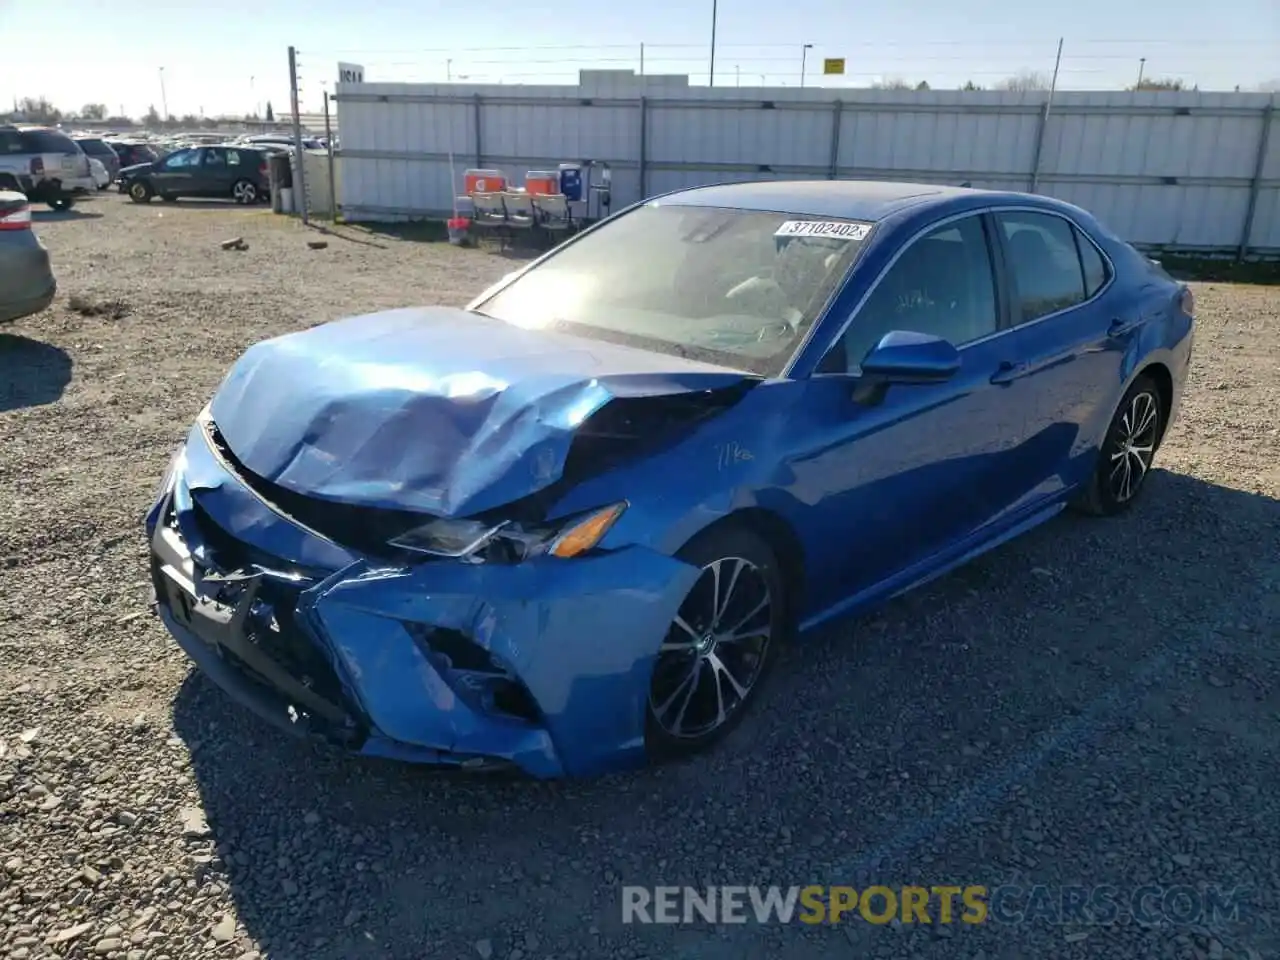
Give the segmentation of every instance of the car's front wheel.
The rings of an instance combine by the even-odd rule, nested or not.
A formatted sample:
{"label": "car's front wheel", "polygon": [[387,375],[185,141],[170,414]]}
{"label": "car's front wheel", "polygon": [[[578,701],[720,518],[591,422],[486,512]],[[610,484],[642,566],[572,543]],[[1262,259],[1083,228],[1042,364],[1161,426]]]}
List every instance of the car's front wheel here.
{"label": "car's front wheel", "polygon": [[68,196],[61,196],[48,201],[48,206],[53,210],[57,212],[64,212],[70,210],[74,205],[74,199]]}
{"label": "car's front wheel", "polygon": [[658,759],[684,756],[704,750],[725,737],[740,722],[772,666],[787,623],[785,584],[775,555],[766,542],[745,527],[729,526],[714,528],[690,542],[677,556],[701,571],[664,638],[652,673],[647,706],[646,736],[649,749]]}
{"label": "car's front wheel", "polygon": [[131,200],[137,203],[148,203],[152,199],[153,193],[149,184],[144,181],[136,181],[129,186],[128,193]]}
{"label": "car's front wheel", "polygon": [[1130,508],[1144,487],[1163,434],[1163,415],[1164,405],[1160,387],[1154,379],[1144,374],[1136,379],[1119,404],[1099,452],[1097,464],[1089,485],[1075,505],[1085,512],[1101,516],[1115,515]]}

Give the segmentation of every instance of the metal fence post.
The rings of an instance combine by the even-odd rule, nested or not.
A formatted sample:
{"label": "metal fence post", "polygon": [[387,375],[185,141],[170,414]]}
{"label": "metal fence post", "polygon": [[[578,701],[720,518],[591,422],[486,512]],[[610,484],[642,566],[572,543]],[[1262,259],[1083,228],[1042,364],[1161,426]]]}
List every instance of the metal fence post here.
{"label": "metal fence post", "polygon": [[646,96],[641,96],[639,101],[640,109],[639,144],[639,197],[641,201],[647,199],[647,128],[648,108]]}
{"label": "metal fence post", "polygon": [[294,154],[297,158],[298,178],[298,188],[294,193],[298,196],[302,222],[309,224],[305,170],[305,156],[302,143],[297,72],[297,59],[295,47],[289,45],[288,52],[293,134],[294,132]]}
{"label": "metal fence post", "polygon": [[473,96],[473,119],[475,131],[474,145],[475,149],[475,162],[477,170],[483,168],[482,114],[482,95],[478,93]]}
{"label": "metal fence post", "polygon": [[840,142],[843,107],[843,101],[838,99],[834,101],[833,109],[829,164],[828,179],[833,180],[838,178]]}
{"label": "metal fence post", "polygon": [[338,219],[338,210],[336,202],[336,189],[334,152],[330,114],[330,95],[325,90],[324,97],[325,143],[326,147],[328,168],[330,216],[332,222],[337,223]]}
{"label": "metal fence post", "polygon": [[1273,95],[1271,102],[1263,109],[1260,136],[1247,206],[1236,256],[1236,262],[1243,261],[1247,255],[1252,235],[1259,193],[1267,159],[1273,119],[1275,111],[1275,99]]}

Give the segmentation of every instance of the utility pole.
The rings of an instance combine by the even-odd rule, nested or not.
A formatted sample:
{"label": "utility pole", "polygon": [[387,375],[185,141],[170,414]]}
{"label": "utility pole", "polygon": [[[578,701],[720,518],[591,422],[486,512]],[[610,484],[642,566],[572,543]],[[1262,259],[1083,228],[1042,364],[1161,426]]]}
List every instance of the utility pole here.
{"label": "utility pole", "polygon": [[295,47],[289,45],[288,54],[291,94],[292,120],[294,139],[294,154],[297,164],[298,187],[295,193],[299,200],[298,204],[303,224],[309,225],[307,205],[304,154],[302,142],[297,72],[297,60]]}
{"label": "utility pole", "polygon": [[712,0],[712,19],[710,49],[710,57],[709,86],[714,86],[716,33],[718,9],[718,0]]}
{"label": "utility pole", "polygon": [[1140,58],[1136,85],[1135,86],[1135,90],[1140,90],[1143,80],[1146,58]]}
{"label": "utility pole", "polygon": [[164,114],[164,120],[169,121],[169,113],[167,105],[167,97],[165,87],[164,73],[165,69],[162,65],[159,68],[159,79],[162,98],[162,107]]}
{"label": "utility pole", "polygon": [[804,44],[802,48],[802,55],[801,74],[800,85],[802,89],[805,85],[805,79],[807,60],[807,53],[810,48],[811,50],[814,44]]}

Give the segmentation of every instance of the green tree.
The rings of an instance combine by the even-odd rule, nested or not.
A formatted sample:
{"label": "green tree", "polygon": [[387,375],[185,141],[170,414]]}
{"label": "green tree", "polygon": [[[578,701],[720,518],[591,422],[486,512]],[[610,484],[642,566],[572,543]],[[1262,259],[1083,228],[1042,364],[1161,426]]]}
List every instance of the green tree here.
{"label": "green tree", "polygon": [[1185,83],[1181,78],[1155,78],[1145,79],[1127,89],[1133,91],[1180,91],[1186,89]]}
{"label": "green tree", "polygon": [[108,112],[106,105],[99,103],[87,103],[80,108],[79,117],[86,120],[100,121],[106,118]]}

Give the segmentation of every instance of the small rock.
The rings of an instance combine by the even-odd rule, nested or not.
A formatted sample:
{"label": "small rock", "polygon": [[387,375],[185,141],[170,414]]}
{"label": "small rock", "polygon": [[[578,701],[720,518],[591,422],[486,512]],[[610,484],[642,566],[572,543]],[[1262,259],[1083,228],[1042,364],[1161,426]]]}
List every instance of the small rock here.
{"label": "small rock", "polygon": [[31,743],[39,734],[39,728],[31,728],[26,730],[25,730],[19,735],[19,739],[22,743],[27,744]]}
{"label": "small rock", "polygon": [[220,245],[223,250],[232,250],[239,249],[244,242],[243,237],[234,238],[222,241]]}
{"label": "small rock", "polygon": [[304,817],[304,823],[308,826],[314,826],[319,824],[321,819],[318,813],[309,810]]}
{"label": "small rock", "polygon": [[297,896],[299,892],[299,888],[296,882],[291,879],[286,878],[282,883],[282,889],[285,895],[289,897]]}
{"label": "small rock", "polygon": [[105,956],[122,948],[123,942],[118,938],[105,938],[100,940],[95,944],[93,949],[96,954]]}
{"label": "small rock", "polygon": [[1090,934],[1086,931],[1078,931],[1066,935],[1064,939],[1068,943],[1075,943],[1085,940]]}
{"label": "small rock", "polygon": [[230,941],[235,936],[236,926],[236,922],[234,917],[228,914],[224,914],[214,926],[211,931],[211,936],[217,943],[224,943]]}
{"label": "small rock", "polygon": [[63,803],[63,799],[55,795],[50,795],[41,803],[39,809],[46,812],[54,810]]}
{"label": "small rock", "polygon": [[1183,867],[1191,867],[1193,860],[1189,854],[1179,854],[1174,854],[1171,858],[1176,865]]}
{"label": "small rock", "polygon": [[94,924],[91,922],[86,922],[81,924],[65,929],[54,934],[47,938],[45,943],[52,946],[67,943],[81,936],[91,930]]}
{"label": "small rock", "polygon": [[138,820],[138,816],[130,811],[125,810],[117,812],[116,819],[122,826],[129,827],[134,826]]}
{"label": "small rock", "polygon": [[475,948],[479,956],[484,960],[489,960],[493,955],[493,947],[492,942],[488,939],[484,939],[475,943]]}
{"label": "small rock", "polygon": [[321,250],[327,248],[328,244],[327,241],[308,241],[307,246],[313,250]]}
{"label": "small rock", "polygon": [[195,807],[184,807],[179,812],[179,817],[182,827],[182,832],[185,837],[198,839],[208,837],[211,832],[203,811]]}

